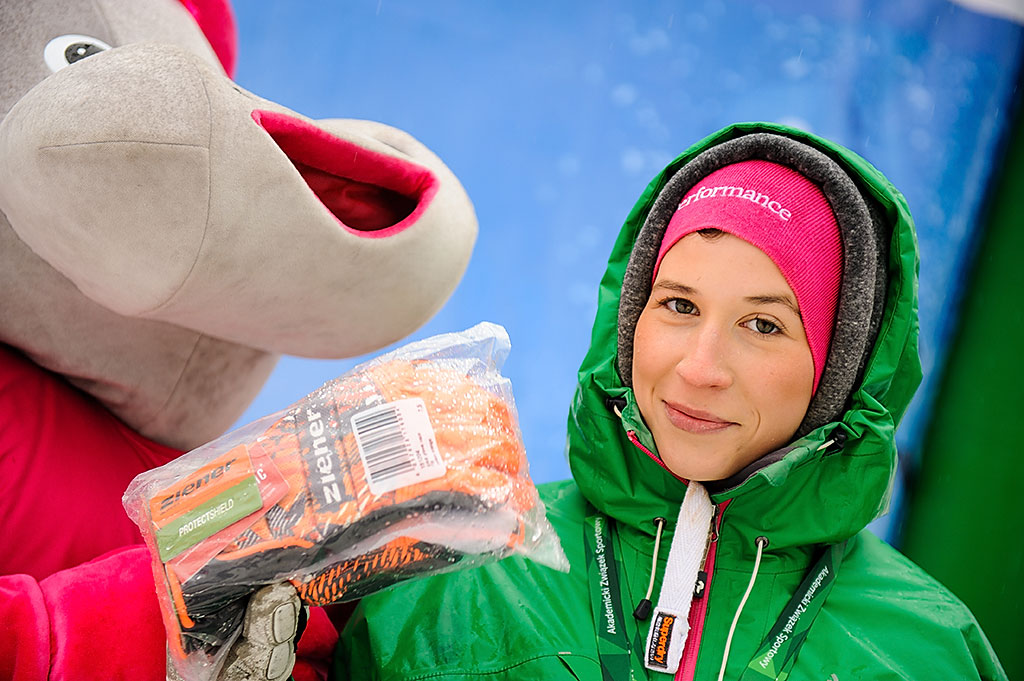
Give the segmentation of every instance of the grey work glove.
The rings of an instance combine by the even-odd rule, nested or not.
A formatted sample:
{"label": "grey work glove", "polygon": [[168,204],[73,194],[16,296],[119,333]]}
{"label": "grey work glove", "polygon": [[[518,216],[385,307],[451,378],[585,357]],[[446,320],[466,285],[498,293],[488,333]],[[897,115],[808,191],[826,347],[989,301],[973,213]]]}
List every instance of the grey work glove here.
{"label": "grey work glove", "polygon": [[[283,681],[289,677],[295,662],[295,645],[300,619],[303,609],[295,589],[291,584],[285,582],[264,587],[252,595],[247,606],[241,635],[234,643],[228,652],[223,666],[216,681]],[[167,681],[183,681],[168,660]]]}

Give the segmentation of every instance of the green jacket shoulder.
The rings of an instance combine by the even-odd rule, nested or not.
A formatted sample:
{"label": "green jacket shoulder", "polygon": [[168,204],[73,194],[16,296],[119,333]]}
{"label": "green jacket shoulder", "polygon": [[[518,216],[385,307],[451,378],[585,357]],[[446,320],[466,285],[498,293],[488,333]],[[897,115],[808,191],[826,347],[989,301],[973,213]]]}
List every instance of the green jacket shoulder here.
{"label": "green jacket shoulder", "polygon": [[565,574],[515,556],[482,566],[403,583],[362,600],[343,634],[336,658],[335,679],[517,679],[600,678],[600,668],[596,654],[582,551],[582,533],[586,503],[572,482],[562,482],[538,486],[549,518],[560,537],[572,568]]}
{"label": "green jacket shoulder", "polygon": [[[820,622],[816,623],[813,636],[843,641],[833,649],[847,659],[842,664],[838,658],[830,661],[840,669],[876,668],[879,678],[886,678],[885,669],[896,679],[1006,679],[1005,675],[990,645],[969,609],[945,587],[898,551],[865,530],[849,542],[849,550],[838,574],[836,586],[829,596]],[[830,652],[826,646],[808,645],[797,664],[811,666],[819,660],[822,668],[828,667]]]}
{"label": "green jacket shoulder", "polygon": [[[335,679],[413,680],[602,679],[590,603],[582,534],[587,511],[586,501],[571,481],[540,486],[541,496],[573,568],[564,574],[516,557],[496,563],[404,583],[363,600],[342,637],[336,658]],[[889,679],[1006,679],[993,652],[969,610],[944,587],[895,550],[865,530],[851,540],[833,589],[789,678],[794,681]],[[797,575],[767,573],[759,581],[753,601],[763,603],[761,617],[744,618],[757,628],[738,639],[754,644],[765,636],[784,606]],[[730,673],[751,656],[741,643],[730,653]],[[718,669],[704,663],[697,669],[697,678],[715,678]],[[727,625],[730,613],[719,612],[710,620],[713,630]],[[710,636],[708,647],[720,642],[723,636]],[[720,653],[707,658],[720,661]]]}

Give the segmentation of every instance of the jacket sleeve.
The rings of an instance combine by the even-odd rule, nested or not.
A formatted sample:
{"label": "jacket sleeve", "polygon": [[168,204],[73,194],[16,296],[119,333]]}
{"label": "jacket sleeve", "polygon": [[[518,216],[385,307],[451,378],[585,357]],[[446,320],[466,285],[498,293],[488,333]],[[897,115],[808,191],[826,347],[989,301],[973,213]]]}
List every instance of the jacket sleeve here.
{"label": "jacket sleeve", "polygon": [[157,603],[147,549],[141,545],[116,551],[79,566],[58,572],[40,581],[26,575],[0,576],[0,679],[15,681],[133,679],[141,681],[162,681],[165,677],[165,652],[164,631]]}
{"label": "jacket sleeve", "polygon": [[968,647],[972,654],[974,663],[978,670],[978,677],[984,681],[1008,681],[1008,677],[991,644],[980,626],[972,616],[970,625],[963,632]]}
{"label": "jacket sleeve", "polygon": [[[114,551],[83,565],[64,570],[39,581],[27,575],[0,576],[0,681],[82,681],[128,679],[135,681],[161,681],[165,680],[166,650],[165,636],[153,581],[147,547],[140,545]],[[293,677],[298,681],[315,681],[325,678],[338,635],[322,608],[313,608],[306,628],[298,644],[298,657]]]}

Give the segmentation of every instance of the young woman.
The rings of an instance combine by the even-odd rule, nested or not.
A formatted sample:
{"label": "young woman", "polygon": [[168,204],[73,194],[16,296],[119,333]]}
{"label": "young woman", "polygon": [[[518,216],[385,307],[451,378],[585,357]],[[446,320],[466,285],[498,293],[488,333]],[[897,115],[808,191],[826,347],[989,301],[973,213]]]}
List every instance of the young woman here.
{"label": "young woman", "polygon": [[408,583],[363,600],[343,635],[336,659],[337,677],[349,679],[783,679],[802,680],[1006,678],[975,619],[951,593],[863,528],[886,508],[896,460],[893,432],[918,383],[915,235],[906,203],[881,174],[852,152],[801,131],[770,124],[740,124],[704,139],[673,162],[650,184],[626,221],[601,284],[598,314],[569,417],[568,454],[574,480],[544,486],[541,494],[573,568],[566,575],[518,559]]}

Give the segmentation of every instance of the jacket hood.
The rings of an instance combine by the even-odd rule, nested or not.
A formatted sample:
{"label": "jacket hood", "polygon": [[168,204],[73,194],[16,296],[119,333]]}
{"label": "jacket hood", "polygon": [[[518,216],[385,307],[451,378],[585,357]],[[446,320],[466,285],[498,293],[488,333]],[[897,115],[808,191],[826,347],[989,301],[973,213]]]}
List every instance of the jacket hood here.
{"label": "jacket hood", "polygon": [[730,500],[729,523],[751,535],[770,531],[773,549],[839,541],[854,535],[887,509],[896,463],[894,431],[920,381],[921,371],[917,348],[917,245],[912,220],[905,199],[877,169],[856,154],[829,141],[789,127],[766,123],[736,124],[703,139],[670,163],[647,187],[628,216],[616,242],[600,286],[598,308],[589,349],[579,372],[577,390],[569,414],[568,453],[572,474],[582,492],[595,507],[624,524],[651,534],[653,517],[675,518],[686,486],[643,449],[656,453],[652,436],[639,415],[632,391],[619,376],[616,359],[621,293],[629,259],[642,228],[659,195],[676,172],[701,152],[748,135],[766,133],[784,136],[824,153],[850,176],[863,196],[876,207],[888,241],[886,289],[878,332],[857,383],[839,416],[814,428],[785,447],[762,458],[752,471],[726,485],[708,485],[714,503]]}

